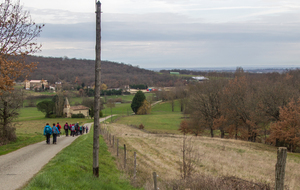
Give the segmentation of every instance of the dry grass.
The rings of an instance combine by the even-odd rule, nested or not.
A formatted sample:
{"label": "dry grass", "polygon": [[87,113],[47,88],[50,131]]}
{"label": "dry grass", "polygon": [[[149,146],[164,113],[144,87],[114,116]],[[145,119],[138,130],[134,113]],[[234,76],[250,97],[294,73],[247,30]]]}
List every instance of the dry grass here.
{"label": "dry grass", "polygon": [[[256,143],[226,139],[203,137],[190,137],[195,150],[195,154],[198,154],[199,161],[195,162],[196,167],[196,171],[202,175],[218,177],[231,176],[243,180],[252,181],[256,183],[267,183],[274,185],[276,157],[277,159],[276,148],[267,145]],[[157,171],[159,183],[162,187],[163,182],[167,181],[171,181],[175,179],[180,179],[180,162],[182,159],[182,154],[181,150],[183,137],[179,135],[155,134],[147,134],[142,131],[125,125],[115,124],[107,125],[112,134],[119,138],[120,142],[118,147],[122,148],[125,143],[128,151],[127,156],[127,172],[132,178],[133,168],[133,151],[137,152],[138,173],[136,178],[143,178],[135,180],[137,186],[143,185],[146,189],[152,187],[151,180],[152,172]],[[296,168],[300,168],[300,159],[298,154],[288,154],[286,172],[285,184],[291,189],[300,189],[300,171]],[[123,152],[120,150],[119,163],[119,167],[122,168],[123,161]],[[113,155],[115,155],[115,149],[111,148]]]}

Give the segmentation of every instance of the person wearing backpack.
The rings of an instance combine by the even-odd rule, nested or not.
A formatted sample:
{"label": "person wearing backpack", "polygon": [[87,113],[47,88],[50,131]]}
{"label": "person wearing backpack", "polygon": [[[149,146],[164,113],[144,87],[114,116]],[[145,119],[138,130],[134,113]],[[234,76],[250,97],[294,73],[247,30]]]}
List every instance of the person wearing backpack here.
{"label": "person wearing backpack", "polygon": [[86,132],[87,134],[89,129],[87,125],[86,127]]}
{"label": "person wearing backpack", "polygon": [[66,134],[66,138],[68,136],[68,132],[69,128],[68,122],[66,122],[65,126],[64,124],[64,129]]}
{"label": "person wearing backpack", "polygon": [[49,144],[50,144],[50,137],[52,133],[52,130],[49,124],[50,123],[46,123],[46,126],[44,128],[44,133],[43,133],[45,137],[46,135],[46,143]]}
{"label": "person wearing backpack", "polygon": [[79,135],[79,131],[80,133],[79,128],[79,123],[78,121],[75,125],[75,127],[76,135],[75,133],[76,136]]}
{"label": "person wearing backpack", "polygon": [[53,124],[52,130],[53,140],[53,144],[57,144],[57,136],[59,133],[59,131],[54,122]]}
{"label": "person wearing backpack", "polygon": [[61,126],[58,121],[56,127],[57,127],[59,132],[58,136],[60,136]]}
{"label": "person wearing backpack", "polygon": [[82,135],[82,126],[80,126],[80,135]]}
{"label": "person wearing backpack", "polygon": [[74,138],[75,132],[75,127],[73,123],[71,126],[71,136],[73,136]]}

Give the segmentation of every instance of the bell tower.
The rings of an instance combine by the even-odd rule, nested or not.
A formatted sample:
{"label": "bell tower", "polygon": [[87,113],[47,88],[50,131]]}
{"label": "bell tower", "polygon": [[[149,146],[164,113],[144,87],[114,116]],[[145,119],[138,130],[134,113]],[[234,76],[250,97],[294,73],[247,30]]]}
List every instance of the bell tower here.
{"label": "bell tower", "polygon": [[63,112],[65,117],[71,117],[71,113],[70,106],[67,96],[65,99]]}

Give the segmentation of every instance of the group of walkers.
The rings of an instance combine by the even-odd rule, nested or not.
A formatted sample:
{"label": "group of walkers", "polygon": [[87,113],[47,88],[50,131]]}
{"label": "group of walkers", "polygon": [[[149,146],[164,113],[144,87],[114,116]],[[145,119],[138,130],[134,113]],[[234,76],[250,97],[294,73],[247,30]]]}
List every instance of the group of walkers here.
{"label": "group of walkers", "polygon": [[70,132],[70,136],[74,136],[73,137],[75,136],[84,134],[85,132],[88,133],[88,126],[79,126],[79,122],[78,122],[75,124],[71,124],[69,125],[66,121],[66,124],[64,126],[66,136],[69,136],[69,130]]}
{"label": "group of walkers", "polygon": [[[56,144],[57,142],[57,136],[60,136],[61,130],[61,126],[58,121],[56,125],[54,122],[52,127],[50,127],[49,123],[46,123],[46,125],[44,128],[44,136],[46,136],[46,143],[49,144],[50,144],[50,140],[51,134],[53,137],[53,144]],[[81,135],[85,133],[86,132],[87,134],[89,129],[88,126],[79,126],[79,122],[78,122],[75,124],[71,124],[69,125],[67,121],[66,124],[65,123],[64,128],[66,136],[67,138],[69,135],[69,130],[70,132],[70,136]]]}

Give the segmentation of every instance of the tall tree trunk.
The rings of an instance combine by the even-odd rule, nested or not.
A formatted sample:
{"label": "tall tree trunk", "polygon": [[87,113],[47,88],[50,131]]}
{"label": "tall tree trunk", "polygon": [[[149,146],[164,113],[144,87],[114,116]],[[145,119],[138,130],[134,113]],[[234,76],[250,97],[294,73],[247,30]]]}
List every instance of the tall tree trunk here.
{"label": "tall tree trunk", "polygon": [[235,129],[235,139],[237,140],[238,127],[236,124]]}
{"label": "tall tree trunk", "polygon": [[8,133],[7,135],[8,129],[8,104],[5,100],[4,102],[3,115],[3,137],[6,138],[8,137]]}
{"label": "tall tree trunk", "polygon": [[180,101],[181,108],[181,112],[183,112],[184,108],[183,100]]}
{"label": "tall tree trunk", "polygon": [[214,136],[213,128],[212,127],[210,128],[211,132],[210,130],[211,136],[212,139]]}
{"label": "tall tree trunk", "polygon": [[221,129],[220,130],[221,134],[221,138],[224,138],[225,135],[225,131]]}
{"label": "tall tree trunk", "polygon": [[172,112],[174,112],[174,100],[172,98],[171,104],[172,108]]}

